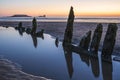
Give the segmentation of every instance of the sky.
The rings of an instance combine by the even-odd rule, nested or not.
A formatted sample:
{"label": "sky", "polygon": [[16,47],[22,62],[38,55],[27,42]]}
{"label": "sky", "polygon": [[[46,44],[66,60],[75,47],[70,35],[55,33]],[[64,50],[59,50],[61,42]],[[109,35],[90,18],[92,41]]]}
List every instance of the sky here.
{"label": "sky", "polygon": [[0,0],[0,16],[10,16],[16,14],[26,14],[32,16],[38,16],[42,15],[53,16],[67,16],[69,12],[71,6],[75,7],[74,8],[74,12],[76,16],[113,16],[117,17],[118,15],[120,18],[120,0]]}

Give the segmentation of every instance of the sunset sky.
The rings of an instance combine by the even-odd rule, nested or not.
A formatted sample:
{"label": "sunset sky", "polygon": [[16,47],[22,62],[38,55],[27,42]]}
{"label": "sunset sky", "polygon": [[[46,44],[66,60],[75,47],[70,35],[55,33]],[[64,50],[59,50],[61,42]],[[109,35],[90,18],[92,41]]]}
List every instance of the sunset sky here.
{"label": "sunset sky", "polygon": [[48,16],[67,16],[71,5],[72,6],[74,7],[74,11],[76,16],[120,16],[120,0],[0,0],[0,16],[10,16],[14,14],[26,14],[31,16],[35,16],[44,15],[44,14]]}

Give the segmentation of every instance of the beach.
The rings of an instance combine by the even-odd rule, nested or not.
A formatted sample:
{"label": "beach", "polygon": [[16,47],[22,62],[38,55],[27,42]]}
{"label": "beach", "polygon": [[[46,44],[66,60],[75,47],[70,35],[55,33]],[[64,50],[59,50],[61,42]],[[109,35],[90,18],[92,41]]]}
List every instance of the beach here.
{"label": "beach", "polygon": [[[17,66],[14,61],[9,60],[5,58],[1,58],[0,61],[1,66],[0,67],[0,77],[1,75],[0,79],[5,80],[27,80],[25,79],[32,80],[49,80],[53,78],[47,79],[48,77],[44,76],[42,78],[40,74],[40,77],[39,75],[35,76],[31,74],[28,72],[24,72],[21,67]],[[44,32],[47,34],[51,35],[54,39],[58,38],[58,40],[62,42],[64,37],[64,33],[66,28],[67,23],[65,22],[37,22],[37,31],[41,31],[39,30],[44,29]],[[91,40],[95,29],[96,28],[98,23],[94,23],[78,22],[74,22],[73,36],[72,43],[76,45],[78,45],[82,37],[90,30],[92,31],[92,33]],[[118,28],[116,40],[116,43],[114,47],[113,55],[119,57],[120,55],[120,35],[119,37],[120,33],[120,25],[118,22],[117,24]],[[7,27],[5,28],[11,27],[15,27],[13,28],[17,27],[19,22],[13,21],[15,22],[1,21],[0,22],[0,26]],[[102,23],[103,27],[103,30],[102,37],[100,42],[99,51],[101,51],[105,35],[108,27],[108,23]],[[21,22],[23,23],[23,27],[28,28],[32,28],[32,23],[30,22]]]}
{"label": "beach", "polygon": [[29,74],[26,73],[22,71],[20,67],[16,66],[16,64],[12,62],[7,59],[2,59],[1,57],[0,62],[0,80],[50,80],[52,79],[48,79],[44,77],[36,76]]}
{"label": "beach", "polygon": [[[65,22],[37,22],[37,31],[42,30],[40,29],[44,29],[45,33],[52,35],[55,39],[56,38],[58,37],[59,40],[62,41],[64,37],[64,33],[67,23]],[[94,23],[90,22],[92,23],[84,22],[74,22],[73,33],[73,38],[72,43],[78,45],[80,41],[80,40],[82,37],[83,36],[90,30],[92,31],[92,35],[93,35],[94,31],[97,26],[98,23]],[[116,42],[114,48],[113,55],[115,55],[120,56],[120,25],[118,22],[117,24],[118,28],[117,33]],[[103,45],[103,43],[105,36],[108,26],[108,23],[102,23],[103,27],[103,31],[102,36],[100,43],[99,50],[101,50]],[[4,26],[7,27],[5,26],[10,27],[8,26],[13,27],[17,27],[19,22],[11,21],[13,22],[7,21],[0,21],[0,26]],[[23,27],[27,28],[31,28],[32,26],[31,27],[32,23],[31,22],[27,22],[27,21],[25,22],[21,22],[23,23]],[[92,36],[91,37],[92,40]]]}

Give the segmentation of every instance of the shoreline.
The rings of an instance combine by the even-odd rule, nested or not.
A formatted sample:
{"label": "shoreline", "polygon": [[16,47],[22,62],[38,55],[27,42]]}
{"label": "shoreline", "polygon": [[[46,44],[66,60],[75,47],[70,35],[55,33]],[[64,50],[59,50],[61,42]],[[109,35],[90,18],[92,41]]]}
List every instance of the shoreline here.
{"label": "shoreline", "polygon": [[44,77],[38,76],[36,76],[23,72],[22,69],[16,66],[15,63],[11,62],[10,60],[6,59],[2,58],[4,59],[0,58],[0,80],[50,80],[52,79],[48,79]]}

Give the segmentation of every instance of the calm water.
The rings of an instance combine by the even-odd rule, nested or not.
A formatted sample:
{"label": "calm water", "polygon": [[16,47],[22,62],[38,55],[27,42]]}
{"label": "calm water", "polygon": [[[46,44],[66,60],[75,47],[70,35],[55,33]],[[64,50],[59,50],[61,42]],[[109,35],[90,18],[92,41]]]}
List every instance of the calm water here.
{"label": "calm water", "polygon": [[[75,22],[91,22],[104,23],[120,23],[120,17],[109,17],[105,18],[99,17],[101,18],[96,17],[98,18],[75,18]],[[23,21],[21,22],[26,21],[32,21],[33,17],[0,17],[0,21]],[[48,18],[36,17],[38,22],[66,22],[67,20],[67,18]]]}
{"label": "calm water", "polygon": [[69,48],[62,47],[62,43],[60,41],[58,47],[57,46],[55,43],[55,39],[51,36],[47,34],[44,34],[44,37],[40,38],[37,38],[33,36],[29,35],[25,33],[21,34],[13,28],[9,27],[10,28],[6,28],[0,27],[0,55],[2,55],[12,61],[22,66],[24,72],[31,73],[31,74],[43,76],[49,78],[56,80],[120,80],[120,62],[115,61],[111,60],[111,62],[104,62],[102,59],[101,61],[100,52],[97,59],[92,57],[86,56],[72,52],[72,54],[69,49]]}

